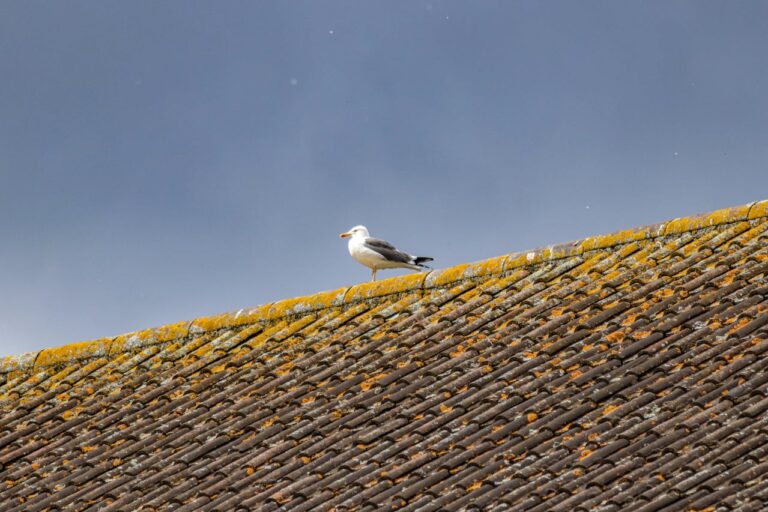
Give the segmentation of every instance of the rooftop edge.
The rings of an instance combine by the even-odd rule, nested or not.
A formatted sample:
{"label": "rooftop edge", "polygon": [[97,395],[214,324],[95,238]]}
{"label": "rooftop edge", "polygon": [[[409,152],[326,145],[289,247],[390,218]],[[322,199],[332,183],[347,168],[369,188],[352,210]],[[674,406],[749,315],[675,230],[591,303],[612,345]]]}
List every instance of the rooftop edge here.
{"label": "rooftop edge", "polygon": [[443,288],[463,280],[504,272],[512,269],[567,257],[632,242],[688,232],[708,227],[768,217],[768,199],[687,217],[678,218],[662,223],[639,227],[521,252],[512,253],[480,261],[422,273],[397,276],[374,282],[367,282],[311,295],[286,299],[259,306],[133,332],[113,337],[73,343],[62,346],[0,358],[0,374],[22,372],[99,357],[110,357],[123,352],[228,328],[271,322],[295,315],[350,305],[408,291]]}

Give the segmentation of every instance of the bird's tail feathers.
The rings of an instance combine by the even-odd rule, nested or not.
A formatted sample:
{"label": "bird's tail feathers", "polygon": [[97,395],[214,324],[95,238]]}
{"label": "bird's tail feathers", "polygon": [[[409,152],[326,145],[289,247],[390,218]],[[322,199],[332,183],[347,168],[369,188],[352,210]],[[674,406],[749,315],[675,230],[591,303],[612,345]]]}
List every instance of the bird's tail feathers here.
{"label": "bird's tail feathers", "polygon": [[415,257],[414,260],[414,264],[420,267],[427,268],[432,268],[424,264],[425,263],[431,261],[433,261],[433,258],[429,257]]}

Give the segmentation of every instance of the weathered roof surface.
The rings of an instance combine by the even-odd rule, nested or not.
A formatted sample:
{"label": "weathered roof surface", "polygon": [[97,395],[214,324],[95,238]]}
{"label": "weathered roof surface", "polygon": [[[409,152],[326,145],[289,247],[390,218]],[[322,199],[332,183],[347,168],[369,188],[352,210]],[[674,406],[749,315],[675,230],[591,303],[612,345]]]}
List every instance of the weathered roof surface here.
{"label": "weathered roof surface", "polygon": [[387,510],[522,510],[537,511],[766,510],[768,493],[768,201],[426,274],[410,275],[150,330],[0,360],[0,507],[3,511],[72,510]]}

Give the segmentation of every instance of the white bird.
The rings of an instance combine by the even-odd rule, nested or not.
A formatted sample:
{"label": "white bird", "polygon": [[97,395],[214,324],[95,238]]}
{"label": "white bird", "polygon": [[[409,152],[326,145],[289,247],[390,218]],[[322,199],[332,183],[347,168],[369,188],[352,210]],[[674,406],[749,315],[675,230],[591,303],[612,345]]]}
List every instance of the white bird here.
{"label": "white bird", "polygon": [[408,268],[414,270],[421,270],[430,268],[423,264],[434,259],[430,257],[419,257],[400,251],[387,241],[371,237],[365,226],[359,225],[338,236],[345,238],[349,238],[348,249],[351,256],[360,263],[372,269],[372,281],[376,281],[376,273],[378,269],[397,268]]}

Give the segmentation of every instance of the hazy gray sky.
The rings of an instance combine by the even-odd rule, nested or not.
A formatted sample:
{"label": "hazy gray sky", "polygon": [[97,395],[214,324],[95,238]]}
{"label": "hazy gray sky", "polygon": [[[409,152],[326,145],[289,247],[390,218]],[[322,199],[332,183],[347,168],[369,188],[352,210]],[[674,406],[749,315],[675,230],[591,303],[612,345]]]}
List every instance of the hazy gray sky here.
{"label": "hazy gray sky", "polygon": [[4,1],[0,8],[0,355],[106,336],[353,284],[370,278],[368,270],[351,260],[338,233],[360,223],[406,250],[434,257],[436,268],[768,198],[768,1],[480,1],[251,1]]}

